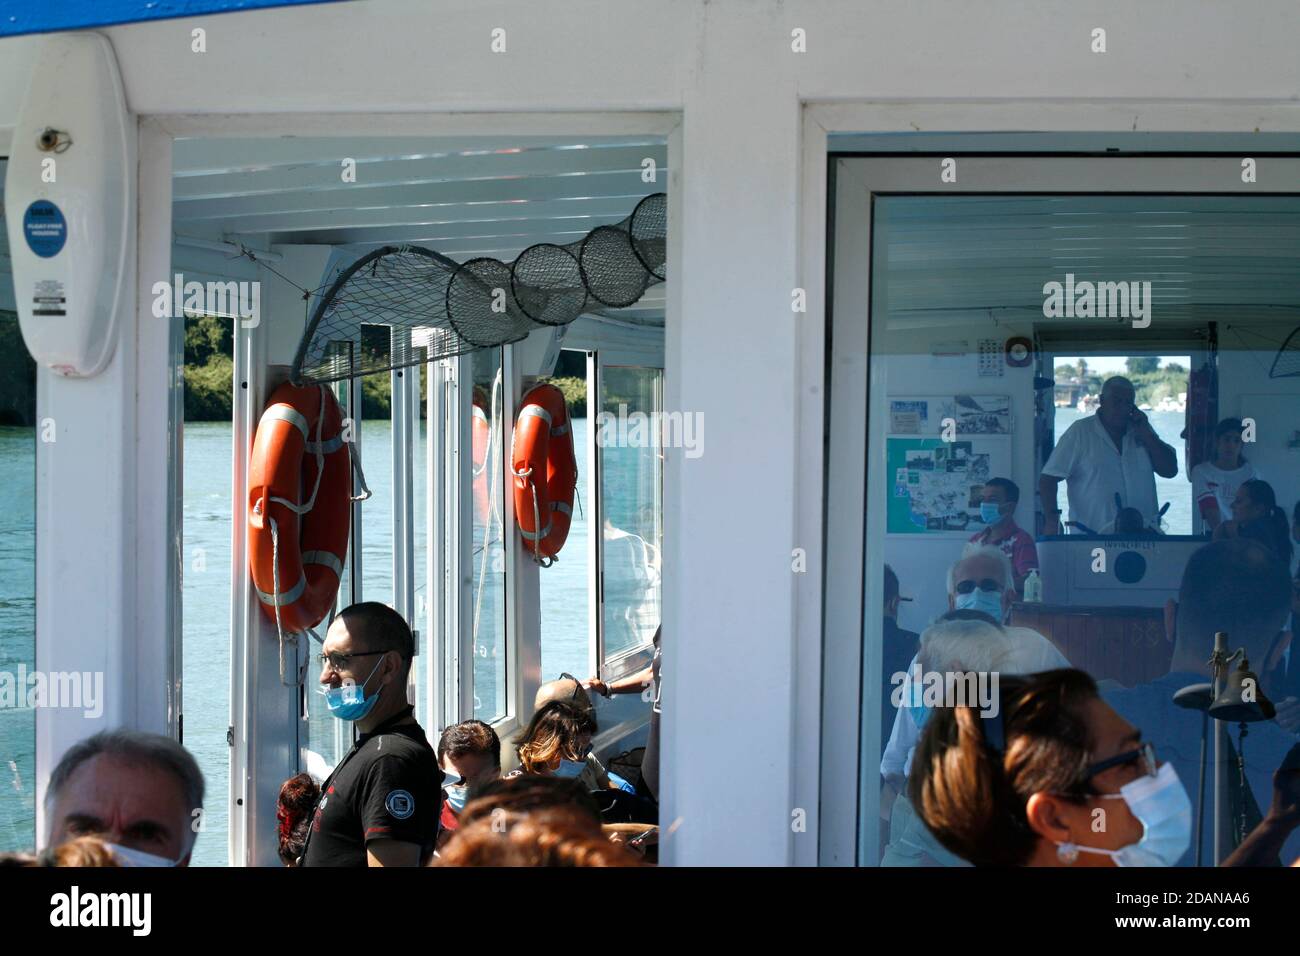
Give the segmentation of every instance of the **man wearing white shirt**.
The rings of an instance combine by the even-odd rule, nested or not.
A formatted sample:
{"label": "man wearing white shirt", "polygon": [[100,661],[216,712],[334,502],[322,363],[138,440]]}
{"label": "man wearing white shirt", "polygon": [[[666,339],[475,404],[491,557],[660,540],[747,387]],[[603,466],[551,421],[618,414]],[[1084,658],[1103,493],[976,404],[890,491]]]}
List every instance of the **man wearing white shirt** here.
{"label": "man wearing white shirt", "polygon": [[1061,529],[1057,487],[1062,479],[1066,481],[1071,520],[1096,533],[1112,532],[1120,506],[1137,510],[1148,527],[1155,522],[1158,506],[1154,474],[1173,479],[1178,473],[1176,450],[1159,439],[1144,413],[1135,407],[1135,388],[1128,379],[1116,376],[1104,382],[1097,413],[1077,421],[1064,432],[1042,470],[1039,487],[1045,517],[1044,534],[1059,534]]}

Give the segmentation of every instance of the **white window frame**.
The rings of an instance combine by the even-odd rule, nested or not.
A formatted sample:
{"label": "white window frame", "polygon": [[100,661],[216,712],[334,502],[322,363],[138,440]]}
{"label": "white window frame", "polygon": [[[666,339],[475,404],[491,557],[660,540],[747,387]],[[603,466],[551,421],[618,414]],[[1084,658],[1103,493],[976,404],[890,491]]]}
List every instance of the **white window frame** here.
{"label": "white window frame", "polygon": [[[426,729],[434,739],[446,726],[474,717],[472,615],[461,612],[473,604],[472,455],[460,451],[472,448],[472,388],[461,385],[472,380],[472,356],[464,355],[431,363],[427,398],[428,416],[426,524],[429,663],[427,667],[428,707]],[[505,547],[506,711],[489,722],[501,738],[519,728],[521,674],[520,603],[516,582],[517,548]],[[501,434],[502,452],[498,474],[491,479],[500,482],[503,525],[509,540],[513,538],[513,497],[505,466],[517,387],[512,347],[502,348]],[[440,544],[454,527],[457,547],[447,550]]]}
{"label": "white window frame", "polygon": [[[653,646],[649,640],[610,657],[606,654],[604,617],[604,558],[603,545],[604,499],[602,481],[604,464],[595,419],[600,410],[605,370],[609,368],[640,368],[660,371],[660,379],[657,398],[659,410],[663,410],[663,358],[646,352],[611,348],[588,352],[587,387],[588,391],[587,466],[587,500],[591,516],[588,537],[588,568],[589,663],[590,673],[599,675],[605,681],[615,681],[648,667],[653,657]],[[661,467],[658,493],[662,509],[663,472]]]}
{"label": "white window frame", "polygon": [[[830,440],[825,467],[825,515],[866,514],[865,528],[848,521],[826,521],[824,542],[805,507],[798,523],[823,550],[826,583],[822,622],[814,622],[811,581],[800,581],[800,658],[821,660],[814,677],[801,670],[795,738],[809,745],[796,747],[796,790],[809,790],[798,754],[814,750],[821,765],[807,767],[820,792],[800,798],[817,801],[817,846],[796,848],[796,861],[847,864],[877,857],[878,827],[859,825],[879,818],[878,771],[859,751],[861,713],[878,704],[876,681],[862,682],[863,655],[880,649],[862,647],[869,588],[883,573],[883,540],[877,516],[864,506],[867,434],[883,434],[883,396],[868,393],[868,333],[870,266],[870,200],[874,194],[913,192],[1006,193],[1036,192],[1278,194],[1300,192],[1300,159],[1292,155],[1256,153],[1260,168],[1268,167],[1267,188],[1240,182],[1241,153],[1145,156],[1028,154],[1016,157],[956,153],[923,155],[838,157],[830,154],[830,132],[889,131],[916,128],[974,131],[1038,129],[1047,132],[1087,129],[1118,133],[1129,132],[1136,109],[1149,130],[1247,132],[1260,129],[1293,130],[1300,126],[1300,110],[1290,106],[1247,109],[1226,104],[1013,103],[971,104],[810,105],[805,112],[802,273],[809,287],[809,312],[827,303],[827,327],[803,332],[806,380],[821,381],[827,331],[832,335],[830,408],[850,410],[826,420],[826,408],[806,408],[800,487],[819,481],[820,449],[813,446],[828,427]],[[940,185],[937,164],[947,155],[959,155],[959,182]],[[832,293],[845,307],[830,310],[825,279],[828,254],[842,264],[832,272]],[[827,208],[834,208],[834,248],[826,248]],[[837,193],[828,193],[829,165],[836,165]],[[870,409],[869,429],[862,428],[862,414],[852,409]],[[813,648],[813,624],[825,647]]]}

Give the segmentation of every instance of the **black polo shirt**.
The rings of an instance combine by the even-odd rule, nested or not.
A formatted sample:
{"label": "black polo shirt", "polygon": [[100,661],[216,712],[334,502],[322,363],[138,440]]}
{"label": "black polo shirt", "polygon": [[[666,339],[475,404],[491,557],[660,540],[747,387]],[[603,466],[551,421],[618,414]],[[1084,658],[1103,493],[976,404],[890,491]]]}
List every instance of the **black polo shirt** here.
{"label": "black polo shirt", "polygon": [[368,866],[366,846],[371,840],[388,839],[418,844],[421,848],[421,865],[428,861],[435,845],[442,797],[441,785],[443,777],[434,753],[418,723],[396,724],[412,713],[409,707],[369,733],[361,736],[322,786],[301,862],[301,866]]}

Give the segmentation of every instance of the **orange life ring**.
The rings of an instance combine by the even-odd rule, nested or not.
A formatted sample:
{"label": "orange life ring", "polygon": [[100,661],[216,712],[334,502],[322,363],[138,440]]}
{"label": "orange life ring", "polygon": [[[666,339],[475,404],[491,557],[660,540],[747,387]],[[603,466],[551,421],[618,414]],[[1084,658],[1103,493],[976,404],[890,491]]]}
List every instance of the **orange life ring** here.
{"label": "orange life ring", "polygon": [[528,549],[539,563],[549,563],[563,547],[570,527],[577,479],[577,467],[569,418],[563,393],[554,385],[542,384],[530,390],[523,398],[512,438],[511,453],[516,521]]}
{"label": "orange life ring", "polygon": [[300,633],[319,624],[333,607],[346,557],[350,530],[351,461],[349,448],[342,435],[342,414],[331,390],[322,386],[298,387],[286,382],[274,391],[258,424],[249,469],[248,529],[250,570],[263,612],[275,622],[284,632]]}

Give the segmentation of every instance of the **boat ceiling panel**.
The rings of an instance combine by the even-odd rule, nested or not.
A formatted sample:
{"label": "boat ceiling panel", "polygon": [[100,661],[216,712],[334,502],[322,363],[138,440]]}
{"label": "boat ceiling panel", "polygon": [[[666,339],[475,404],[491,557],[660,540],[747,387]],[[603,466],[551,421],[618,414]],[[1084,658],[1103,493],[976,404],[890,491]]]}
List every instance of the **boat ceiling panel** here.
{"label": "boat ceiling panel", "polygon": [[[174,143],[173,217],[175,235],[239,242],[262,250],[279,243],[339,246],[360,255],[380,246],[403,244],[423,245],[458,261],[485,256],[509,262],[527,247],[539,243],[569,244],[597,227],[622,221],[646,195],[667,190],[667,144],[662,136],[568,138],[336,138],[292,137],[220,140],[180,139]],[[632,309],[608,311],[632,321],[663,322],[663,286],[653,288]],[[642,180],[645,160],[652,160],[657,170],[655,183]],[[355,162],[355,182],[344,181],[344,163]]]}
{"label": "boat ceiling panel", "polygon": [[1234,307],[1233,314],[1295,323],[1300,305],[1300,197],[1094,196],[957,197],[885,196],[876,198],[876,238],[885,238],[887,282],[880,286],[893,328],[913,317],[920,324],[937,324],[945,312],[956,316],[984,310],[1042,315],[1044,284],[1073,274],[1076,281],[1151,282],[1153,315],[1194,321]]}

